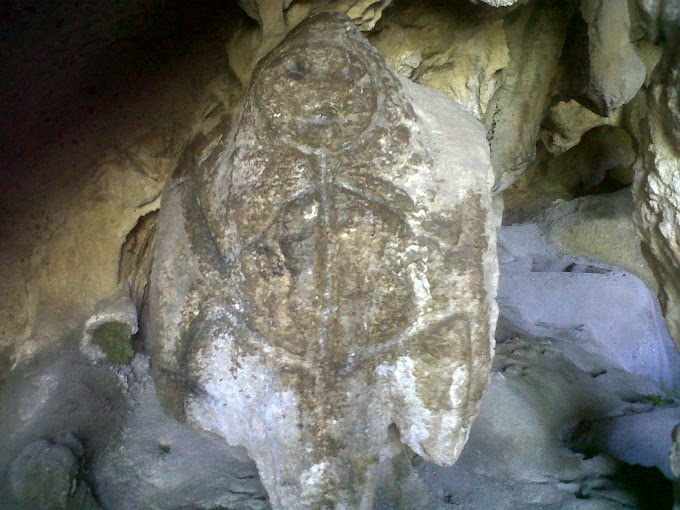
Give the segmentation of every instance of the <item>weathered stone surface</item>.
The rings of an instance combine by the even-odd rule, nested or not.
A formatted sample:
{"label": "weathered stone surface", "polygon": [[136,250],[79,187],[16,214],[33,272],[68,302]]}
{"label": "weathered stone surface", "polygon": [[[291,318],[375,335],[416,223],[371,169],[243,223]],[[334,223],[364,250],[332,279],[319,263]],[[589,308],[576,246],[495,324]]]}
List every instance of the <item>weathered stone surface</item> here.
{"label": "weathered stone surface", "polygon": [[244,449],[229,446],[219,437],[176,422],[164,413],[156,399],[148,358],[137,354],[130,365],[118,366],[90,362],[77,353],[65,353],[61,351],[34,358],[32,366],[23,366],[13,371],[3,379],[0,389],[0,506],[3,510],[94,510],[99,509],[132,510],[193,508],[247,510],[270,510],[267,495],[258,477],[256,466],[248,457]]}
{"label": "weathered stone surface", "polygon": [[680,356],[674,348],[655,298],[640,280],[632,275],[583,257],[555,256],[558,252],[536,225],[526,224],[503,228],[499,237],[499,258],[507,271],[500,279],[498,301],[501,314],[501,329],[511,324],[514,331],[540,338],[561,338],[566,335],[572,345],[579,346],[616,364],[626,371],[670,388],[680,383]]}
{"label": "weathered stone surface", "polygon": [[378,463],[395,455],[406,445],[423,457],[440,464],[453,464],[462,449],[488,376],[495,316],[496,260],[490,195],[491,171],[483,127],[443,95],[396,78],[348,18],[327,14],[307,20],[259,64],[232,137],[221,126],[197,141],[179,166],[163,197],[152,280],[153,352],[157,391],[162,402],[175,416],[223,436],[230,444],[244,444],[257,465],[274,509],[371,508],[373,479]]}
{"label": "weathered stone surface", "polygon": [[625,189],[616,193],[601,195],[591,195],[568,201],[561,201],[551,206],[535,220],[544,232],[562,253],[575,257],[584,257],[623,269],[640,278],[651,291],[656,293],[658,285],[648,264],[643,256],[640,240],[633,221],[634,203],[630,189]]}
{"label": "weathered stone surface", "polygon": [[[649,319],[664,327],[649,292],[644,289],[646,306],[638,305],[642,286],[630,275],[624,276],[620,271],[559,252],[533,224],[523,224],[500,229],[498,243],[501,282],[499,290],[499,325],[491,379],[484,395],[468,442],[459,460],[452,467],[441,467],[425,462],[415,463],[415,471],[437,501],[433,504],[403,483],[408,505],[381,506],[380,510],[462,509],[553,510],[620,510],[624,508],[640,508],[641,501],[653,508],[669,508],[664,480],[635,485],[649,488],[643,495],[632,491],[625,473],[631,469],[615,458],[634,464],[655,465],[667,471],[671,419],[680,409],[672,405],[654,408],[653,399],[662,399],[659,378],[670,388],[680,375],[680,356],[668,338],[663,339]],[[520,318],[522,311],[538,315],[528,321]],[[669,346],[668,356],[661,355],[654,364],[649,362]],[[565,286],[581,287],[579,292],[563,291]],[[613,343],[623,344],[613,358]],[[631,360],[639,366],[631,371]],[[584,295],[593,302],[584,304]],[[626,360],[619,356],[627,350]]]}
{"label": "weathered stone surface", "polygon": [[131,364],[132,374],[128,375],[124,418],[119,433],[105,443],[105,447],[92,451],[88,474],[98,498],[104,508],[120,510],[152,509],[156,510],[197,509],[270,510],[267,494],[259,479],[256,467],[243,448],[229,446],[220,437],[177,422],[166,415],[157,401],[148,359],[138,355]]}
{"label": "weathered stone surface", "polygon": [[675,504],[672,510],[676,510],[680,509],[680,423],[674,427],[671,435],[670,462],[671,470],[676,479],[674,483]]}
{"label": "weathered stone surface", "polygon": [[248,15],[258,23],[256,28],[243,23],[233,37],[228,48],[230,65],[243,84],[247,84],[257,63],[284,39],[287,33],[309,16],[322,12],[337,12],[346,14],[361,31],[371,31],[382,16],[384,9],[391,4],[393,0],[239,0],[239,4]]}
{"label": "weathered stone surface", "polygon": [[131,338],[138,331],[137,310],[134,303],[131,299],[128,290],[124,289],[121,293],[98,304],[96,312],[86,321],[81,342],[81,351],[92,360],[106,360],[112,363],[121,364],[128,364],[132,360],[133,352]]}
{"label": "weathered stone surface", "polygon": [[636,204],[635,223],[643,242],[643,246],[659,285],[659,298],[671,333],[677,345],[680,345],[680,175],[680,150],[680,118],[677,92],[680,85],[679,57],[674,49],[667,57],[665,63],[655,77],[647,93],[649,109],[643,128],[642,153],[641,164],[636,167],[634,182],[634,193]]}
{"label": "weathered stone surface", "polygon": [[568,2],[551,3],[532,2],[521,6],[504,19],[503,26],[509,50],[510,61],[499,78],[500,86],[489,103],[485,119],[496,178],[495,190],[502,191],[511,185],[535,160],[540,127],[550,102],[550,86],[558,71],[558,65],[572,11]]}
{"label": "weathered stone surface", "polygon": [[478,3],[482,2],[492,6],[495,7],[507,7],[512,5],[518,2],[518,0],[470,0],[474,3]]}
{"label": "weathered stone surface", "polygon": [[630,30],[631,28],[628,0],[583,0],[581,4],[581,13],[588,26],[590,65],[590,83],[585,92],[599,113],[608,116],[617,108],[629,102],[637,93],[644,82],[646,75],[646,67],[630,40]]}
{"label": "weathered stone surface", "polygon": [[657,391],[647,399],[662,402],[668,398],[668,403],[660,404],[643,413],[609,417],[589,422],[589,430],[586,437],[588,447],[594,450],[605,452],[632,465],[639,465],[658,468],[668,479],[673,479],[672,467],[669,456],[672,446],[672,431],[674,427],[680,420],[680,409],[670,397],[664,395],[663,392]]}
{"label": "weathered stone surface", "polygon": [[622,177],[628,184],[632,179],[632,172],[630,168],[635,160],[635,153],[632,146],[631,138],[624,129],[611,126],[603,125],[594,128],[583,134],[580,143],[563,154],[548,161],[547,168],[548,178],[560,183],[567,189],[583,192],[591,192],[604,181],[610,171],[628,169],[628,178]]}
{"label": "weathered stone surface", "polygon": [[11,487],[15,497],[27,508],[35,508],[47,510],[59,510],[66,509],[74,478],[78,470],[77,459],[67,447],[56,445],[44,440],[40,440],[29,444],[12,463],[9,476]]}
{"label": "weathered stone surface", "polygon": [[645,35],[650,41],[655,42],[662,38],[670,42],[678,38],[677,28],[680,18],[680,4],[674,0],[635,0],[634,4],[635,6],[636,20]]}
{"label": "weathered stone surface", "polygon": [[[192,132],[201,130],[207,123],[230,112],[239,89],[235,77],[217,71],[224,68],[224,49],[231,29],[223,24],[187,39],[177,38],[177,5],[171,7],[144,0],[140,3],[124,4],[61,2],[29,9],[7,4],[13,15],[1,16],[2,32],[8,34],[0,67],[14,70],[0,86],[0,99],[9,121],[0,126],[1,193],[0,240],[0,374],[68,338],[74,348],[84,321],[94,312],[97,303],[116,293],[133,268],[121,260],[121,248],[140,218],[159,207],[158,196]],[[185,27],[203,26],[192,17],[199,7],[181,8]],[[144,284],[133,278],[130,284],[143,290]],[[231,91],[232,97],[226,97],[219,89]]]}
{"label": "weathered stone surface", "polygon": [[369,39],[393,70],[417,83],[442,91],[462,105],[465,110],[479,119],[485,118],[488,103],[502,82],[502,71],[510,63],[502,19],[497,15],[474,16],[461,14],[461,4],[444,5],[430,0],[421,2],[400,2],[391,7],[382,18],[379,32]]}
{"label": "weathered stone surface", "polygon": [[[580,143],[553,158],[543,147],[539,148],[537,161],[516,181],[503,194],[505,208],[503,222],[509,224],[524,221],[549,208],[556,201],[572,201],[577,198],[585,198],[584,195],[609,193],[617,191],[630,184],[633,177],[636,155],[631,137],[624,128],[606,125],[600,125],[583,134]],[[630,224],[630,218],[626,218],[622,210],[615,205],[609,206],[605,205],[601,211],[617,211],[617,221],[622,221],[622,228]],[[586,232],[579,242],[584,245],[590,242],[590,236]],[[555,210],[556,218],[560,213],[571,214],[568,210],[571,206],[566,206],[560,211]],[[599,202],[603,199],[593,198],[593,202]],[[636,235],[630,241],[636,242]]]}
{"label": "weathered stone surface", "polygon": [[671,446],[670,450],[671,464],[671,470],[675,479],[673,486],[675,497],[675,505],[673,505],[673,510],[677,510],[680,509],[680,423],[673,428],[673,432],[671,434]]}
{"label": "weathered stone surface", "polygon": [[47,509],[91,510],[98,507],[84,476],[86,468],[85,445],[88,453],[93,449],[104,448],[119,425],[124,408],[124,401],[115,376],[103,369],[92,365],[80,357],[66,352],[53,352],[34,358],[32,365],[24,366],[9,373],[0,386],[0,480],[0,508],[10,510]]}
{"label": "weathered stone surface", "polygon": [[613,115],[609,117],[605,117],[598,115],[572,99],[573,100],[559,102],[551,107],[548,114],[541,132],[541,139],[548,150],[551,154],[558,155],[567,151],[579,143],[584,133],[596,127],[604,125],[618,125],[620,121],[620,115]]}

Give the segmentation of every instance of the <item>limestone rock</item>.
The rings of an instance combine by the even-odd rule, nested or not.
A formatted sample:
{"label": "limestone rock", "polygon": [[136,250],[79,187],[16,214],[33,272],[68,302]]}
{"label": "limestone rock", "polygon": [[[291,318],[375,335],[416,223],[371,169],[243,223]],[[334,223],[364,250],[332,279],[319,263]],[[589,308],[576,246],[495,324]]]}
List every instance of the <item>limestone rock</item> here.
{"label": "limestone rock", "polygon": [[600,114],[608,116],[617,108],[629,102],[637,94],[646,78],[646,67],[630,40],[630,30],[631,26],[627,0],[583,0],[581,4],[581,13],[588,26],[590,65],[590,83],[585,92]]}
{"label": "limestone rock", "polygon": [[[680,175],[680,152],[677,147],[680,142],[680,116],[678,112],[677,91],[680,84],[680,73],[677,68],[671,65],[667,73],[658,73],[648,93],[649,110],[644,130],[642,161],[636,168],[634,183],[634,192],[637,205],[635,219],[637,229],[642,238],[644,249],[659,285],[659,298],[672,335],[676,343],[680,345]],[[671,62],[679,60],[676,54]]]}
{"label": "limestone rock", "polygon": [[563,153],[579,143],[583,134],[596,127],[604,125],[618,125],[620,115],[615,114],[609,117],[605,117],[598,115],[572,99],[573,100],[559,102],[551,107],[545,122],[546,126],[541,133],[541,139],[550,153],[556,155]]}
{"label": "limestone rock", "polygon": [[594,128],[584,133],[579,144],[568,151],[549,162],[548,171],[556,181],[561,181],[565,187],[583,192],[591,192],[604,181],[610,171],[628,169],[628,176],[618,175],[628,185],[632,179],[632,172],[631,167],[635,160],[635,153],[633,149],[631,138],[624,129],[611,126],[603,125]]}
{"label": "limestone rock", "polygon": [[478,3],[481,2],[485,3],[494,7],[506,7],[511,6],[517,3],[520,0],[470,0],[474,3]]}
{"label": "limestone rock", "polygon": [[138,330],[137,311],[135,305],[130,297],[128,289],[123,288],[118,294],[98,304],[96,312],[86,321],[81,342],[81,349],[91,360],[107,360],[112,363],[125,364],[129,363],[132,359],[133,354],[131,338]]}
{"label": "limestone rock", "polygon": [[[657,468],[669,479],[673,478],[669,455],[672,445],[672,430],[680,420],[680,408],[671,398],[669,403],[653,407],[648,412],[616,416],[591,421],[587,424],[589,431],[583,439],[586,448],[606,452],[627,463]],[[656,398],[659,402],[663,402],[664,396],[661,392],[656,392],[648,398]]]}
{"label": "limestone rock", "polygon": [[118,276],[122,286],[127,288],[137,311],[141,310],[148,301],[148,284],[152,263],[155,244],[156,223],[158,214],[157,209],[141,217],[134,228],[129,232],[120,250],[120,254]]}
{"label": "limestone rock", "polygon": [[[503,222],[509,224],[524,221],[549,208],[556,201],[570,201],[592,194],[610,194],[628,186],[632,181],[636,156],[631,137],[625,129],[607,125],[601,125],[590,130],[582,135],[579,143],[565,152],[554,157],[540,145],[537,154],[537,161],[518,179],[503,194],[505,208]],[[627,219],[621,215],[621,210],[614,207],[620,220],[625,224]],[[605,206],[600,211],[606,212],[609,208]],[[599,202],[598,198],[593,198],[593,202]]]}
{"label": "limestone rock", "polygon": [[[458,462],[452,467],[441,467],[426,463],[419,464],[417,471],[433,493],[439,495],[439,506],[419,508],[503,509],[570,510],[620,510],[626,508],[640,508],[636,495],[616,478],[622,463],[608,455],[591,452],[585,456],[575,451],[566,432],[586,417],[619,416],[632,406],[628,401],[646,391],[652,391],[655,387],[623,371],[592,353],[570,344],[567,333],[563,337],[566,341],[521,335],[498,342],[491,380],[482,400],[480,410],[466,447]],[[643,499],[652,508],[665,508],[650,501]],[[648,438],[652,430],[645,431]]]}
{"label": "limestone rock", "polygon": [[674,0],[635,0],[635,9],[637,21],[643,30],[646,38],[652,42],[656,42],[663,37],[668,41],[673,41],[678,37],[677,30],[678,23],[680,20],[680,4]]}
{"label": "limestone rock", "polygon": [[[655,408],[645,399],[659,393],[659,381],[664,381],[667,388],[676,387],[680,379],[680,358],[667,336],[658,335],[663,324],[652,295],[631,275],[624,276],[620,271],[560,253],[534,223],[501,227],[498,240],[501,281],[499,289],[499,325],[491,380],[485,392],[469,440],[459,460],[449,468],[419,462],[415,470],[438,499],[438,505],[414,508],[525,509],[548,510],[561,509],[616,510],[641,507],[641,502],[652,508],[666,508],[663,480],[638,497],[620,475],[625,467],[613,454],[628,462],[642,461],[646,464],[668,467],[667,438],[657,436],[669,433],[669,420],[679,408]],[[609,437],[601,434],[607,428],[615,433]],[[587,449],[588,443],[606,450]]]}
{"label": "limestone rock", "polygon": [[[159,208],[158,197],[191,133],[231,110],[230,98],[217,98],[208,87],[223,63],[228,28],[221,26],[182,47],[175,37],[165,37],[149,54],[150,39],[167,17],[153,15],[142,5],[79,4],[64,1],[53,10],[47,4],[20,11],[28,36],[18,37],[3,55],[12,55],[13,82],[21,86],[8,99],[3,86],[0,94],[13,117],[34,120],[34,125],[3,129],[2,156],[11,151],[14,157],[2,160],[0,235],[3,247],[0,263],[0,374],[69,338],[69,347],[76,347],[84,323],[94,311],[97,303],[115,293],[131,266],[121,260],[121,249],[140,218]],[[224,73],[216,81],[234,93],[239,91],[237,79]],[[27,83],[33,83],[42,90],[36,94],[23,92]],[[63,30],[55,30],[52,23],[63,23]],[[97,21],[82,18],[97,13]],[[132,279],[131,284],[136,287],[140,280]]]}
{"label": "limestone rock", "polygon": [[417,83],[442,91],[462,105],[465,110],[479,119],[485,118],[488,104],[500,85],[501,70],[508,66],[509,58],[502,18],[488,16],[484,17],[461,16],[458,10],[461,6],[453,5],[447,8],[440,5],[435,10],[433,2],[403,2],[395,5],[383,16],[378,34],[369,38],[393,70]]}
{"label": "limestone rock", "polygon": [[243,449],[229,446],[219,437],[176,422],[164,414],[156,398],[148,359],[137,354],[130,365],[120,366],[91,362],[77,353],[58,352],[34,358],[33,363],[17,368],[4,378],[0,390],[0,505],[3,510],[36,510],[41,509],[96,510],[100,508],[120,510],[199,508],[227,508],[235,510],[266,510],[270,508],[255,466]]}
{"label": "limestone rock", "polygon": [[[303,19],[296,12],[303,12],[307,15],[322,10],[336,11],[344,13],[362,30],[371,30],[380,18],[384,9],[391,4],[393,0],[332,0],[320,3],[308,0],[239,0],[239,4],[249,16],[255,20],[266,33],[272,25],[279,25],[288,23],[293,19],[299,23]],[[288,31],[296,25],[288,25]]]}
{"label": "limestone rock", "polygon": [[163,412],[156,398],[148,360],[138,355],[132,362],[133,375],[129,379],[127,408],[120,432],[106,443],[106,447],[97,449],[92,453],[89,474],[98,498],[104,508],[120,510],[135,510],[144,509],[171,510],[186,508],[245,510],[270,510],[267,495],[259,479],[255,465],[248,457],[244,449],[229,446],[218,436],[197,430],[170,418]]}
{"label": "limestone rock", "polygon": [[124,401],[114,375],[70,353],[52,353],[45,356],[36,356],[31,363],[11,371],[3,380],[0,390],[0,454],[0,505],[4,510],[51,509],[88,510],[98,508],[84,477],[86,466],[84,445],[90,450],[105,447],[120,422],[120,416],[124,411]]}
{"label": "limestone rock", "polygon": [[640,240],[637,234],[633,220],[634,206],[632,194],[628,188],[613,194],[588,196],[569,201],[565,201],[554,204],[536,219],[542,230],[561,252],[577,258],[583,257],[621,268],[635,275],[642,280],[649,289],[656,293],[658,285],[648,264],[643,255]]}
{"label": "limestone rock", "polygon": [[465,442],[488,376],[495,319],[495,235],[490,202],[491,170],[483,128],[444,95],[396,78],[348,18],[326,13],[307,20],[259,64],[232,137],[221,128],[198,140],[176,171],[163,197],[152,280],[153,355],[158,394],[166,409],[191,424],[221,434],[230,444],[247,446],[276,509],[370,509],[377,464],[398,454],[404,446],[439,465],[455,463]]}
{"label": "limestone rock", "polygon": [[567,3],[550,3],[532,2],[518,8],[504,19],[503,25],[509,50],[510,61],[500,77],[500,86],[490,102],[485,120],[491,151],[492,164],[496,175],[495,191],[503,191],[515,181],[533,162],[536,156],[536,144],[542,122],[549,104],[551,82],[556,75],[569,21],[571,17],[571,9]]}
{"label": "limestone rock", "polygon": [[512,330],[538,338],[562,338],[567,335],[571,344],[597,354],[627,372],[670,388],[680,384],[680,355],[674,347],[655,297],[637,277],[601,263],[581,257],[557,256],[558,251],[535,224],[523,224],[503,228],[499,237],[499,258],[505,270],[499,282],[498,301],[501,312],[500,331],[512,324]]}
{"label": "limestone rock", "polygon": [[258,61],[282,41],[286,34],[306,18],[316,13],[329,11],[344,13],[363,31],[370,31],[380,19],[385,8],[391,4],[393,0],[239,0],[239,4],[249,16],[257,22],[258,27],[254,29],[244,24],[234,35],[228,47],[230,65],[243,84],[247,84]]}

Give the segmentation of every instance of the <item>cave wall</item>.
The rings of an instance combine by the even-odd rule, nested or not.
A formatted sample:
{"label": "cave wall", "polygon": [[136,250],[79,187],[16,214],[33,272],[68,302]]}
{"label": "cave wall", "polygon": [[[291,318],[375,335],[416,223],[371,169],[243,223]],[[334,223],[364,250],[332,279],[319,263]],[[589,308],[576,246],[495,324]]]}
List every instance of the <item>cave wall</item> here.
{"label": "cave wall", "polygon": [[190,7],[176,2],[141,1],[137,2],[9,2],[1,6],[4,38],[2,100],[6,108],[2,128],[2,210],[0,232],[2,238],[0,308],[0,364],[2,370],[42,348],[78,336],[85,319],[96,310],[96,303],[117,293],[136,269],[128,266],[128,252],[148,238],[142,225],[135,230],[139,219],[158,209],[160,192],[190,134],[200,129],[203,117],[219,117],[240,91],[232,80],[223,50],[234,18],[242,14],[217,2]]}
{"label": "cave wall", "polygon": [[[140,1],[132,2],[7,2],[0,8],[4,27],[2,100],[6,109],[2,131],[2,249],[0,304],[0,369],[4,370],[44,347],[77,337],[85,319],[97,309],[97,303],[131,287],[141,308],[152,244],[152,231],[160,193],[185,144],[195,134],[231,117],[256,62],[308,14],[329,8],[346,13],[364,31],[396,73],[445,92],[486,125],[495,173],[498,210],[505,200],[504,222],[511,223],[538,213],[554,202],[625,188],[634,180],[634,205],[621,208],[614,227],[583,220],[560,232],[565,248],[584,255],[594,244],[577,239],[605,240],[593,252],[608,262],[628,258],[628,269],[642,277],[652,289],[658,287],[672,334],[679,341],[680,255],[677,239],[678,223],[678,63],[674,43],[680,21],[678,2],[641,0],[478,2],[458,1],[273,1],[211,2],[192,7],[181,2]],[[643,239],[642,249],[634,238],[630,207],[635,209],[635,227]]]}

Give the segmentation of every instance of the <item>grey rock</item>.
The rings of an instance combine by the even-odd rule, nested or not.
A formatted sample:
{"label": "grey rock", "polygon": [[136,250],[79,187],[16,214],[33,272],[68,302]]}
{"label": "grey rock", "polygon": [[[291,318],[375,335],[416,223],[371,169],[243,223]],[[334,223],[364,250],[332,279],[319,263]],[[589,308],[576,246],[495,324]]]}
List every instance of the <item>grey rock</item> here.
{"label": "grey rock", "polygon": [[671,436],[670,459],[670,465],[672,473],[675,477],[674,486],[675,504],[673,509],[676,510],[680,507],[680,423],[673,428]]}
{"label": "grey rock", "polygon": [[137,355],[129,366],[94,366],[77,354],[51,356],[32,367],[19,368],[0,385],[0,467],[0,509],[5,510],[34,510],[42,508],[72,510],[95,510],[101,508],[123,510],[175,510],[179,508],[228,508],[236,510],[264,510],[269,508],[266,493],[258,477],[256,467],[242,448],[230,447],[219,437],[176,422],[162,412],[156,398],[147,357]]}
{"label": "grey rock", "polygon": [[49,353],[44,357],[37,357],[29,366],[19,367],[7,376],[0,387],[0,459],[0,508],[11,510],[32,510],[36,508],[62,508],[72,510],[97,507],[81,471],[81,464],[86,452],[82,445],[87,444],[87,452],[105,448],[121,422],[121,415],[125,408],[124,400],[118,378],[107,370],[93,366],[81,357],[67,351],[59,354]]}
{"label": "grey rock", "polygon": [[187,152],[163,198],[152,279],[153,361],[158,394],[165,408],[190,424],[222,435],[231,445],[245,445],[257,466],[275,509],[371,508],[377,464],[399,454],[405,446],[438,464],[453,464],[462,449],[488,377],[496,312],[494,301],[497,273],[490,188],[492,172],[483,127],[443,95],[396,78],[352,23],[337,15],[319,15],[303,23],[257,67],[234,133],[219,132],[200,140]]}
{"label": "grey rock", "polygon": [[[660,38],[664,38],[669,41],[674,41],[678,37],[677,28],[680,24],[680,3],[675,0],[636,0],[635,3],[637,17],[646,37],[651,41],[656,43]],[[672,48],[674,44],[670,43],[667,47]]]}
{"label": "grey rock", "polygon": [[656,298],[644,284],[635,276],[602,263],[561,255],[536,224],[503,227],[499,239],[500,259],[504,267],[499,286],[498,299],[501,315],[499,326],[507,337],[517,332],[533,336],[565,339],[610,361],[627,371],[668,387],[673,387],[680,383],[680,357],[669,334]]}
{"label": "grey rock", "polygon": [[483,397],[479,414],[472,429],[470,438],[458,462],[452,467],[441,467],[428,463],[420,463],[415,470],[435,497],[436,503],[426,509],[447,510],[454,508],[465,510],[491,508],[500,510],[607,509],[638,508],[636,498],[612,480],[621,464],[610,456],[600,454],[587,458],[573,450],[570,441],[570,431],[583,420],[621,414],[631,401],[655,386],[624,371],[600,357],[564,341],[517,336],[498,344],[491,381]]}
{"label": "grey rock", "polygon": [[259,479],[255,465],[248,457],[243,448],[230,447],[218,436],[194,429],[171,419],[163,413],[156,398],[148,361],[139,356],[134,359],[135,371],[134,381],[129,388],[129,407],[119,433],[111,439],[106,448],[94,452],[90,469],[93,482],[99,499],[105,507],[118,510],[174,510],[178,508],[228,508],[232,510],[265,510],[270,508],[265,491]]}
{"label": "grey rock", "polygon": [[[587,430],[581,440],[583,447],[594,449],[605,452],[629,464],[635,464],[650,467],[657,467],[669,480],[674,478],[670,462],[671,438],[673,429],[680,421],[680,408],[677,401],[670,396],[665,397],[663,392],[656,392],[647,397],[643,402],[651,403],[658,402],[656,406],[649,405],[650,409],[646,412],[634,413],[595,420],[587,423]],[[663,400],[668,397],[668,401]]]}
{"label": "grey rock", "polygon": [[78,470],[77,459],[69,449],[40,439],[27,445],[11,464],[9,476],[11,488],[16,499],[26,508],[33,508],[37,510],[61,510],[65,509],[74,482],[74,478]]}
{"label": "grey rock", "polygon": [[474,3],[478,3],[482,2],[492,6],[495,7],[508,7],[518,2],[518,0],[471,0],[473,4]]}
{"label": "grey rock", "polygon": [[[622,278],[619,270],[594,261],[561,253],[537,224],[523,224],[501,229],[499,237],[499,259],[501,270],[499,325],[492,377],[463,453],[454,466],[443,467],[427,462],[414,462],[414,472],[431,491],[430,499],[411,493],[424,510],[464,509],[537,510],[563,509],[612,510],[644,508],[643,503],[619,477],[624,462],[656,466],[667,473],[670,432],[678,411],[675,407],[654,407],[653,396],[660,394],[659,379],[677,374],[680,365],[677,355],[666,357],[647,356],[647,371],[632,367],[638,373],[631,373],[631,350],[644,354],[644,345],[637,341],[637,321],[650,323],[645,303],[654,297],[622,288],[614,293]],[[597,333],[597,320],[607,320],[609,307],[615,309],[609,317],[612,327],[605,339],[605,333],[589,335],[568,324],[580,323]],[[660,348],[666,343],[650,329],[646,338]],[[611,354],[616,346],[602,346],[604,341],[621,346],[625,360]],[[627,324],[614,325],[628,308],[632,317]],[[653,362],[659,363],[659,373],[651,372]],[[568,292],[568,285],[576,285],[581,291]],[[606,305],[593,305],[598,296]],[[672,362],[669,372],[663,363]],[[587,457],[578,451],[593,452]]]}

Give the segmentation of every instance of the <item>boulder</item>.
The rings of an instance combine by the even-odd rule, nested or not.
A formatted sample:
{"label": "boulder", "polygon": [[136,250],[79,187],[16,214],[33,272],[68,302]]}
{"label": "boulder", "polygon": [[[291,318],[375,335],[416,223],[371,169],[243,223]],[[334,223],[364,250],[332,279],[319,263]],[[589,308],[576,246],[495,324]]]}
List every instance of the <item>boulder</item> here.
{"label": "boulder", "polygon": [[157,248],[151,282],[152,356],[158,395],[165,408],[180,420],[220,435],[231,445],[244,445],[256,463],[274,509],[371,509],[377,464],[400,454],[405,447],[438,464],[453,464],[461,452],[489,375],[496,311],[494,300],[497,275],[494,222],[490,193],[492,174],[483,126],[444,95],[397,78],[347,17],[324,13],[303,22],[258,65],[238,122],[231,134],[219,126],[187,150],[166,189],[158,221]]}

